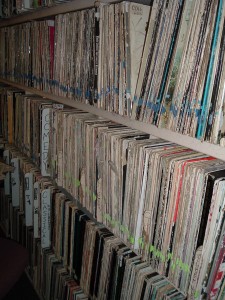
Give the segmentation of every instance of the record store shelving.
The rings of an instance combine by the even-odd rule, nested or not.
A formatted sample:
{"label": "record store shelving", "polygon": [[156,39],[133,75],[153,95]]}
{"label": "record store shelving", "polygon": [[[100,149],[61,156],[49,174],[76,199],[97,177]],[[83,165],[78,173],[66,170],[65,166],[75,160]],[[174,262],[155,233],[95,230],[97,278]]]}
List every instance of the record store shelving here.
{"label": "record store shelving", "polygon": [[140,121],[129,119],[131,118],[126,117],[100,109],[94,107],[89,105],[73,101],[67,98],[64,98],[60,96],[56,96],[45,92],[16,83],[0,78],[0,82],[11,85],[11,86],[22,89],[30,93],[34,93],[41,96],[55,101],[59,103],[83,110],[113,121],[144,132],[156,137],[158,137],[192,149],[196,151],[201,152],[225,161],[225,152],[223,146],[216,145],[206,142],[202,142],[192,137],[187,136],[171,131],[167,129],[158,128],[153,125],[144,123]]}
{"label": "record store shelving", "polygon": [[[92,114],[101,117],[105,120],[109,120],[129,127],[150,135],[157,139],[158,138],[189,148],[193,150],[219,159],[225,162],[225,152],[224,145],[216,145],[187,135],[181,134],[165,128],[160,128],[154,125],[145,123],[131,118],[127,116],[123,116],[113,112],[107,111],[101,108],[87,104],[62,96],[55,95],[50,92],[46,92],[33,87],[27,86],[17,82],[0,77],[0,83],[22,90],[27,94],[37,95],[46,99],[52,100],[58,103],[63,104],[67,107],[75,108]],[[6,27],[17,25],[36,20],[45,20],[59,14],[65,14],[69,12],[78,11],[89,8],[95,7],[97,1],[91,0],[78,0],[70,2],[51,7],[48,7],[41,9],[0,21],[0,29]],[[103,3],[117,3],[120,1],[114,0],[104,0]],[[46,287],[46,295],[50,293]],[[195,299],[199,296],[190,299]]]}
{"label": "record store shelving", "polygon": [[[15,87],[23,89],[28,92],[37,94],[41,96],[72,107],[78,108],[108,119],[142,131],[152,135],[181,145],[217,158],[225,161],[225,154],[224,147],[199,140],[195,138],[172,131],[165,128],[159,128],[153,125],[138,121],[113,113],[81,103],[73,101],[65,97],[61,97],[32,88],[0,77],[0,82],[8,84]],[[17,16],[4,20],[0,20],[0,28],[28,22],[33,20],[37,20],[53,16],[59,14],[94,7],[96,1],[92,0],[84,0],[80,1],[73,1],[52,7],[48,7]],[[104,0],[103,3],[115,3],[119,0],[111,1],[113,0]]]}

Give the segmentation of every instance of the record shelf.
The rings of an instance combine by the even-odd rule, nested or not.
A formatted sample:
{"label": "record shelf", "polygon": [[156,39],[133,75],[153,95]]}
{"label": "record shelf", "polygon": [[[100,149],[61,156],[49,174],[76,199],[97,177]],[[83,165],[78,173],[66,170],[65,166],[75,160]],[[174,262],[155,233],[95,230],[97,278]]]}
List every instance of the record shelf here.
{"label": "record shelf", "polygon": [[[53,6],[49,7],[39,8],[35,10],[32,10],[32,12],[26,12],[20,15],[16,16],[14,16],[11,18],[0,20],[0,28],[3,27],[10,26],[18,24],[48,17],[57,15],[58,14],[65,13],[77,10],[86,9],[93,7],[99,1],[91,0],[74,0],[76,1],[72,1],[58,5]],[[115,3],[120,1],[118,0],[104,0],[100,2],[107,3]]]}
{"label": "record shelf", "polygon": [[8,84],[14,87],[24,90],[29,93],[34,93],[45,98],[47,98],[71,107],[80,109],[110,120],[144,132],[152,135],[186,147],[190,148],[194,150],[217,158],[225,161],[225,150],[223,147],[206,142],[202,142],[192,137],[187,136],[171,131],[167,129],[157,128],[156,126],[139,121],[129,119],[129,118],[94,107],[89,105],[74,101],[70,99],[64,97],[58,96],[48,93],[29,87],[27,87],[21,84],[10,81],[0,78],[0,83]]}
{"label": "record shelf", "polygon": [[[78,210],[82,211],[82,213],[86,215],[90,220],[91,221],[97,225],[102,226],[112,233],[115,237],[121,240],[121,238],[115,233],[103,222],[99,222],[87,208],[83,206],[83,204],[76,198],[67,191],[63,186],[59,186],[55,180],[51,177],[47,176],[52,183],[55,188],[60,192],[64,194],[68,200],[75,204]],[[33,285],[33,281],[29,272],[28,268],[25,269],[25,273],[28,279],[33,286],[34,289],[40,299],[40,300],[44,300],[45,298],[44,297],[38,289]],[[23,153],[21,153],[27,162],[33,163],[30,159],[30,157]],[[6,227],[5,229],[3,225],[0,221],[0,229],[5,233],[7,233]],[[6,141],[2,140],[0,140],[1,144],[0,145],[4,148],[7,143]],[[178,292],[182,293],[182,291],[172,283],[170,283]],[[12,144],[9,145],[13,146],[18,152],[19,154],[20,150],[16,145]],[[133,249],[131,250],[130,250],[138,256],[138,252],[134,249]],[[41,171],[37,165],[33,165],[37,168],[41,173]],[[12,237],[8,236],[6,237],[10,238]],[[129,245],[126,246],[129,248]]]}
{"label": "record shelf", "polygon": [[[160,128],[155,125],[150,124],[143,121],[136,120],[118,113],[111,112],[88,104],[82,103],[66,97],[67,96],[62,96],[54,95],[54,94],[50,92],[46,92],[38,89],[39,87],[37,84],[36,88],[26,86],[26,83],[24,84],[19,83],[14,81],[3,78],[0,77],[0,83],[7,85],[11,87],[17,88],[23,91],[25,91],[25,94],[29,95],[30,94],[34,94],[43,98],[55,101],[68,107],[75,108],[92,114],[96,116],[104,118],[104,119],[112,121],[118,124],[121,124],[145,133],[149,134],[151,138],[159,138],[170,142],[181,146],[189,148],[188,150],[191,149],[197,152],[203,153],[209,156],[210,156],[209,160],[213,160],[213,156],[214,157],[225,162],[225,138],[222,138],[219,145],[204,141],[201,140],[201,137],[197,138],[182,134],[168,129],[162,128]],[[122,1],[116,0],[96,0],[98,1],[92,0],[75,0],[73,1],[54,6],[50,7],[41,8],[33,11],[29,13],[30,12],[27,12],[18,16],[14,17],[8,19],[0,20],[0,28],[9,27],[18,24],[22,24],[26,22],[29,22],[33,20],[46,20],[47,17],[51,17],[50,18],[59,14],[65,14],[69,12],[72,12],[95,7],[97,6],[99,2],[108,3],[117,3]],[[62,193],[66,195],[66,196],[73,204],[77,205],[77,207],[93,221],[97,224],[102,224],[105,223],[98,220],[100,219],[96,219],[92,216],[91,211],[88,210],[88,206],[84,207],[79,200],[69,193],[65,188],[60,185],[59,187],[51,177],[51,181],[53,181],[53,186],[57,187]],[[194,180],[193,178],[195,178],[199,180],[200,177],[193,177],[194,173],[192,169],[191,168],[190,177],[192,181],[193,179],[193,185],[195,185]],[[103,70],[102,74],[106,68],[102,68],[104,67],[97,61],[97,67],[99,67],[99,70]],[[138,172],[135,172],[135,169],[129,168],[131,169],[130,174],[135,177]],[[198,258],[196,253],[196,265],[196,269],[201,269],[198,265]],[[218,179],[223,178],[220,180],[223,181],[224,176],[224,172],[222,175],[218,173]],[[180,186],[181,190],[181,184],[183,184],[183,177],[184,172],[181,175],[182,180],[179,182]],[[59,79],[53,76],[51,77],[45,76],[49,79]],[[75,85],[70,85],[67,82],[63,84],[69,85],[70,89],[71,87],[75,87]],[[193,213],[193,218],[194,222],[198,222],[194,218],[194,217],[198,215]],[[204,204],[204,210],[209,210],[209,207],[208,207]],[[54,45],[57,45],[53,38],[53,48],[55,51]],[[185,197],[183,201],[184,202],[186,206],[186,202],[189,203]],[[73,53],[74,52],[76,57],[77,54],[74,51],[74,47],[71,47]],[[70,154],[74,152],[75,152],[73,147],[70,148],[72,149],[70,153]],[[185,212],[185,208],[187,207],[183,206],[185,207],[183,211],[182,212],[184,218]],[[179,204],[180,198],[180,194],[179,195],[179,201],[177,201],[177,205],[180,205]],[[210,187],[211,181],[210,181],[209,187],[207,184],[208,191]],[[95,75],[96,77],[96,73],[91,73],[91,76]],[[188,198],[189,191],[185,194]],[[137,164],[140,164],[140,160],[137,160]],[[218,164],[224,165],[224,163],[218,162]],[[105,176],[108,172],[102,172]],[[200,218],[201,222],[204,218],[204,216]],[[135,221],[133,220],[131,221],[132,225],[133,225]],[[88,148],[85,144],[85,150],[90,148]],[[30,74],[25,72],[23,75],[25,75]],[[5,73],[1,73],[4,78]],[[200,153],[195,153],[192,155],[197,155]],[[157,176],[151,176],[154,177],[154,181]],[[46,248],[48,247],[43,246],[42,249]],[[87,91],[87,89],[84,89],[83,92]],[[207,198],[204,203],[205,203],[207,202],[208,198]],[[225,75],[225,67],[224,69],[224,77]],[[212,163],[212,169],[214,166],[212,161]],[[187,183],[187,191],[189,187]],[[150,200],[146,198],[146,202]],[[224,200],[224,196],[221,196],[221,199],[223,198]],[[210,201],[208,201],[207,206],[209,202],[210,203],[211,199],[209,199]],[[119,210],[117,206],[115,210]],[[157,216],[157,220],[159,220],[158,214]],[[193,299],[197,297],[191,298],[187,298],[189,299]],[[71,59],[72,58],[68,55],[69,59]],[[117,198],[112,193],[113,197]],[[224,204],[225,203],[221,200],[221,203],[222,203]],[[133,109],[135,106],[135,104],[133,104]],[[162,169],[164,173],[164,166]],[[143,190],[143,195],[145,192],[143,188]],[[144,195],[143,197],[143,204],[144,202]],[[42,77],[38,77],[42,79],[44,78]],[[111,161],[107,160],[107,163]],[[213,222],[214,222],[216,218],[214,218]],[[225,283],[223,283],[223,286],[225,286]],[[64,60],[64,56],[61,57],[63,57],[63,62]],[[64,165],[67,166],[66,162]],[[148,2],[154,2],[152,1],[148,0],[150,1]],[[79,56],[77,56],[79,61]],[[103,74],[103,78],[104,76],[106,74]],[[201,174],[201,175],[203,179],[203,175]],[[221,186],[222,186],[223,182],[222,181]],[[219,194],[218,199],[220,199],[219,197],[220,195]],[[217,204],[215,206],[219,207]],[[203,269],[202,273],[204,271],[204,267]],[[195,294],[197,292],[197,288],[196,290]],[[189,291],[187,293],[189,296]],[[101,35],[99,34],[98,38]],[[57,59],[54,60],[57,62]],[[123,242],[125,243],[124,240],[123,238]],[[5,44],[3,41],[3,45]],[[60,52],[62,56],[62,52]],[[80,81],[81,77],[79,77]],[[84,98],[82,98],[82,102]],[[64,173],[62,173],[63,175],[64,177]],[[224,181],[224,185],[225,187],[225,183]],[[169,186],[168,184],[168,188],[169,190]],[[194,187],[192,187],[193,189],[194,191]],[[216,202],[216,203],[220,203],[220,202]],[[139,240],[138,238],[138,242],[139,244]],[[225,288],[223,288],[224,290],[225,292]],[[201,292],[203,293],[203,289]],[[64,50],[67,49],[66,47]],[[198,159],[197,157],[196,162]],[[212,226],[211,224],[209,227]],[[57,239],[59,240],[58,236]],[[69,50],[68,53],[70,53]],[[7,65],[7,63],[4,64]],[[143,156],[138,157],[139,158]],[[211,166],[210,164],[210,170]],[[222,171],[224,171],[223,168]],[[206,195],[208,195],[207,192]],[[194,208],[193,211],[195,211]],[[96,36],[97,38],[97,33]],[[5,51],[4,49],[3,52]],[[10,66],[9,69],[10,71]],[[120,84],[119,87],[121,86]],[[51,90],[50,88],[49,91]],[[71,128],[73,127],[68,127]],[[61,131],[56,131],[59,132]],[[111,151],[114,152],[116,151]],[[77,160],[76,163],[77,165]],[[197,187],[196,190],[197,192]],[[200,196],[200,191],[199,194]],[[211,196],[208,197],[210,198]],[[224,212],[224,207],[223,210]],[[197,224],[196,227],[197,229]],[[213,228],[215,227],[210,227]],[[158,231],[160,230],[159,228]],[[197,245],[196,248],[197,250]],[[135,251],[134,252],[137,254]],[[220,300],[222,299],[221,297]],[[225,41],[225,37],[224,40]],[[224,43],[225,46],[225,42]]]}
{"label": "record shelf", "polygon": [[[22,89],[27,92],[36,94],[41,96],[69,106],[71,107],[78,108],[113,121],[130,127],[169,141],[192,149],[225,161],[225,154],[224,147],[207,142],[199,140],[198,139],[162,128],[158,128],[154,125],[135,120],[113,113],[94,107],[68,99],[65,97],[58,96],[35,89],[15,82],[0,78],[0,83],[8,84],[14,87]],[[106,3],[112,3],[121,2],[118,0],[105,0],[101,1],[89,0],[77,0],[50,7],[46,7],[35,10],[29,13],[22,14],[8,19],[0,20],[0,28],[19,24],[33,20],[41,19],[59,14],[90,8],[96,6],[99,2]]]}

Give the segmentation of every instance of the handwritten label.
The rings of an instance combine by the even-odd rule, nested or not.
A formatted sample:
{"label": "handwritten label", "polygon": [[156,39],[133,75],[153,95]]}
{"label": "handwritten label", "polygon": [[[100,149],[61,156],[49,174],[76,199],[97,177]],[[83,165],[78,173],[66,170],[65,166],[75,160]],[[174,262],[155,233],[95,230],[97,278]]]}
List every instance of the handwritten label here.
{"label": "handwritten label", "polygon": [[33,174],[31,173],[26,173],[25,176],[25,222],[26,226],[33,226],[33,203],[34,199],[33,186]]}
{"label": "handwritten label", "polygon": [[[5,195],[10,195],[10,173],[8,172],[7,171],[4,181]],[[9,150],[5,150],[3,153],[4,160],[6,164],[9,164],[10,163],[9,154]]]}
{"label": "handwritten label", "polygon": [[18,158],[15,158],[11,159],[11,164],[14,168],[14,170],[11,174],[11,178],[12,194],[12,206],[14,207],[19,206],[20,200],[20,184],[19,167],[19,160]]}
{"label": "handwritten label", "polygon": [[143,15],[143,11],[142,7],[141,7],[137,5],[131,5],[131,7],[133,14],[138,15]]}
{"label": "handwritten label", "polygon": [[45,108],[42,112],[42,126],[41,145],[41,172],[42,176],[50,176],[49,172],[48,171],[48,159],[49,141],[50,123],[50,117],[49,119],[50,114],[50,110],[49,108]]}
{"label": "handwritten label", "polygon": [[41,196],[41,244],[42,248],[45,248],[50,247],[51,244],[50,239],[50,208],[51,210],[50,204],[50,200],[51,196],[50,189],[46,189],[42,191]]}
{"label": "handwritten label", "polygon": [[40,187],[39,182],[35,182],[34,185],[34,212],[33,216],[34,224],[34,238],[39,238],[40,236],[39,224],[40,210]]}

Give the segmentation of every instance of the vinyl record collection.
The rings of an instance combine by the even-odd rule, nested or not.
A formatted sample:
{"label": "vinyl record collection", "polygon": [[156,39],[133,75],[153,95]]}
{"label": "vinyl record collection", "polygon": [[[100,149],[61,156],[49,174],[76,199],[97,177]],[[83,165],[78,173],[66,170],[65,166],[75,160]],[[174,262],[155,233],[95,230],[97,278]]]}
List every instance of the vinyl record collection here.
{"label": "vinyl record collection", "polygon": [[56,16],[50,20],[31,22],[0,29],[0,71],[1,77],[79,101],[138,120],[200,139],[224,146],[224,75],[224,29],[225,5],[223,0],[205,0],[201,1],[183,0],[170,1],[154,0],[149,6],[136,3],[123,2],[115,4],[101,4],[92,9],[74,12]]}
{"label": "vinyl record collection", "polygon": [[[134,96],[135,88],[139,70],[140,62],[145,36],[145,31],[149,13],[149,6],[135,3],[124,2],[116,4],[108,5],[102,4],[97,8],[57,15],[52,20],[36,21],[0,29],[1,46],[0,55],[0,72],[3,77],[57,95],[68,97],[125,115],[131,114],[131,101]],[[105,77],[106,72],[110,74]]]}
{"label": "vinyl record collection", "polygon": [[[159,300],[170,295],[171,299],[186,299],[185,295],[177,289],[163,276],[153,270],[148,262],[144,262],[142,258],[136,254],[119,239],[112,234],[106,227],[93,221],[76,206],[75,202],[67,198],[52,182],[49,178],[42,176],[38,170],[25,156],[12,146],[6,144],[5,158],[10,160],[14,167],[13,175],[5,177],[5,193],[1,192],[1,208],[4,207],[0,223],[5,225],[6,230],[12,238],[17,240],[28,248],[30,252],[30,263],[27,274],[32,278],[35,288],[44,299],[140,299],[141,294],[147,299],[152,295]],[[19,189],[19,196],[15,197],[16,189]]]}
{"label": "vinyl record collection", "polygon": [[191,1],[154,1],[150,18],[143,57],[141,70],[136,92],[137,100],[133,110],[133,117],[169,129],[215,143],[224,143],[224,122],[223,118],[224,84],[224,26],[225,6],[223,1]]}
{"label": "vinyl record collection", "polygon": [[62,3],[69,2],[69,0],[1,0],[0,5],[0,19],[3,18],[7,18],[11,17],[30,11],[47,6],[48,7]]}
{"label": "vinyl record collection", "polygon": [[[1,0],[0,5],[0,19],[2,18],[6,18],[13,17],[19,14],[27,12],[45,7],[49,7],[60,4],[74,1],[72,0]],[[131,2],[135,2],[144,4],[149,5],[151,1],[152,0],[131,0]]]}
{"label": "vinyl record collection", "polygon": [[[19,206],[18,213],[25,211],[26,231],[32,225],[35,238],[41,237],[41,248],[51,247],[57,260],[64,266],[80,285],[85,294],[94,299],[183,299],[174,286],[178,288],[191,299],[223,299],[225,275],[224,218],[225,197],[224,193],[225,163],[219,160],[160,139],[152,139],[149,135],[76,109],[71,109],[33,95],[25,95],[20,91],[2,87],[1,96],[1,118],[3,133],[40,168],[41,172],[34,168],[27,159],[21,160],[21,167],[26,178],[19,184],[26,187],[28,182],[33,180],[34,190],[40,188],[39,195],[46,191],[48,198],[36,201],[36,192],[31,191],[20,198],[29,200],[17,203],[16,190],[20,194],[23,190],[14,183],[12,197],[13,207]],[[50,177],[60,186],[64,188],[100,222],[106,225],[108,229],[85,216],[85,225],[76,225],[77,215],[82,214],[74,203],[67,198],[52,181]],[[8,216],[7,211],[13,213],[15,208],[7,210],[9,206],[6,198],[1,205]],[[96,251],[102,255],[101,273],[97,274],[99,257]],[[96,278],[100,278],[98,284],[100,294],[95,294]],[[86,260],[77,259],[82,264],[78,267],[74,260],[84,255]],[[123,256],[126,262],[122,274],[120,268]],[[77,241],[83,245],[81,250],[76,248]],[[104,244],[104,250],[96,250],[101,248],[99,240]],[[40,215],[35,217],[35,212],[39,207]],[[12,175],[14,179],[19,177],[16,171]],[[14,166],[20,165],[17,160],[13,160]],[[29,202],[33,203],[33,208],[25,204]],[[78,233],[80,226],[85,229]]]}

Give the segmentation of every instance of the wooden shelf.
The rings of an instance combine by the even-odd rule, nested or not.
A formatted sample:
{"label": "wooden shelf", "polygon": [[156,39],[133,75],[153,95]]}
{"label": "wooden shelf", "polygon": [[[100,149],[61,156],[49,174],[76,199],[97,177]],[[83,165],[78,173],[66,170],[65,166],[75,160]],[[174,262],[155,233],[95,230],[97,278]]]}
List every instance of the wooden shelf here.
{"label": "wooden shelf", "polygon": [[[35,20],[53,16],[58,14],[71,12],[73,11],[87,9],[95,6],[96,0],[75,0],[73,1],[53,6],[40,8],[35,10],[29,11],[19,15],[10,17],[6,19],[0,20],[0,28],[3,27],[14,25]],[[121,2],[118,0],[102,0],[98,2],[107,3],[112,3]]]}
{"label": "wooden shelf", "polygon": [[171,131],[167,129],[157,128],[156,126],[146,123],[138,121],[113,113],[82,103],[63,97],[50,94],[33,88],[24,86],[24,85],[3,79],[0,78],[0,82],[23,90],[30,93],[36,94],[45,98],[47,98],[71,107],[80,109],[89,112],[93,114],[113,121],[155,136],[186,147],[198,151],[225,161],[225,148],[221,147],[222,146],[212,144],[207,142],[202,142],[195,138]]}

